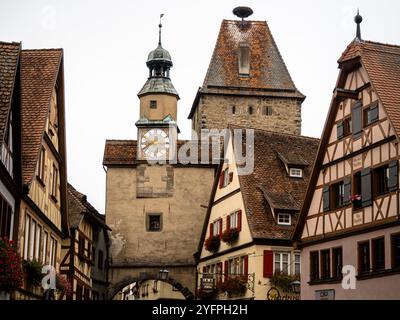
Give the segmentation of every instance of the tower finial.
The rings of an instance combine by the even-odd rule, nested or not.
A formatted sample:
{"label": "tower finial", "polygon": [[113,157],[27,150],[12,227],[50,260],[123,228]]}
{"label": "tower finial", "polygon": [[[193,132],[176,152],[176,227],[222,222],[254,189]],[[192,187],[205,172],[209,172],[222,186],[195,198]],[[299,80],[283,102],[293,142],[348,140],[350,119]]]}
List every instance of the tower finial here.
{"label": "tower finial", "polygon": [[357,10],[357,14],[354,19],[354,20],[357,25],[356,38],[357,39],[361,41],[361,30],[360,25],[363,20],[362,16],[359,13],[359,9]]}
{"label": "tower finial", "polygon": [[158,45],[161,46],[161,27],[162,29],[161,19],[164,15],[165,14],[160,14],[159,29],[159,40]]}

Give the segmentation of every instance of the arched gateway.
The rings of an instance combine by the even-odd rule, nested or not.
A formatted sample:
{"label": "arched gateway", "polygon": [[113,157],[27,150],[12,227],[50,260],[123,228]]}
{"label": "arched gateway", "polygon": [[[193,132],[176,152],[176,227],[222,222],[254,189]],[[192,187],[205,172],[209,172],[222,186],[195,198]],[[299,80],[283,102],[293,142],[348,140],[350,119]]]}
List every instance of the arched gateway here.
{"label": "arched gateway", "polygon": [[146,273],[144,272],[137,276],[129,276],[125,277],[109,287],[108,292],[108,300],[113,299],[115,295],[127,286],[133,283],[137,283],[139,284],[145,281],[150,280],[157,280],[168,283],[178,291],[184,296],[186,300],[192,300],[195,298],[194,293],[185,286],[182,283],[171,277],[169,277],[166,279],[161,280],[157,274]]}

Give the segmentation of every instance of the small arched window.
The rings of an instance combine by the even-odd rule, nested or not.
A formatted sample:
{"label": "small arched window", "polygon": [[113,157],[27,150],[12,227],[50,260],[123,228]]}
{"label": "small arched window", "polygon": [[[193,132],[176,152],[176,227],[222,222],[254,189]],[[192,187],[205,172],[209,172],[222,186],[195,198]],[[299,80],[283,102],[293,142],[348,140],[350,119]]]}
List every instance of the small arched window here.
{"label": "small arched window", "polygon": [[250,115],[254,114],[254,110],[253,106],[249,106],[248,109],[248,114]]}

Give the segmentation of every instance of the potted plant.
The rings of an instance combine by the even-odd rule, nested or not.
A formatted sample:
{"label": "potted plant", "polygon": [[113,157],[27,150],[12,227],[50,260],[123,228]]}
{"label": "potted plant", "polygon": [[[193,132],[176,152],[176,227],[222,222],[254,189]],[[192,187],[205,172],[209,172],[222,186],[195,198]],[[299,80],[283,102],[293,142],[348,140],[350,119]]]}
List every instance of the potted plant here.
{"label": "potted plant", "polygon": [[197,298],[200,300],[215,300],[217,297],[218,293],[218,289],[206,290],[205,290],[201,288],[197,290]]}
{"label": "potted plant", "polygon": [[220,246],[220,236],[216,235],[214,236],[212,236],[207,239],[206,238],[205,245],[206,250],[211,251],[209,252],[214,252],[218,251],[218,250]]}
{"label": "potted plant", "polygon": [[21,287],[23,280],[23,273],[21,260],[20,256],[17,251],[16,245],[14,241],[4,238],[0,238],[0,300],[5,299],[9,300],[10,291]]}
{"label": "potted plant", "polygon": [[355,194],[357,195],[352,195],[350,198],[351,203],[356,207],[361,207],[362,201],[361,203],[362,198],[361,195]]}
{"label": "potted plant", "polygon": [[237,240],[239,236],[239,230],[236,228],[230,228],[228,229],[227,229],[223,232],[221,237],[222,241],[223,241],[228,244],[232,244],[237,241]]}
{"label": "potted plant", "polygon": [[60,295],[59,300],[61,300],[64,296],[70,296],[72,292],[72,286],[69,280],[68,280],[67,276],[58,274],[56,276],[56,288],[59,292],[60,290]]}
{"label": "potted plant", "polygon": [[227,292],[229,297],[236,296],[240,296],[244,295],[247,289],[247,277],[243,276],[233,276],[226,278],[224,281],[219,284],[219,290],[223,292]]}
{"label": "potted plant", "polygon": [[291,292],[292,290],[292,283],[301,279],[298,275],[288,275],[287,273],[283,272],[275,272],[270,281],[273,286],[281,288],[284,292]]}
{"label": "potted plant", "polygon": [[24,262],[23,266],[25,273],[27,282],[27,286],[33,286],[40,285],[41,281],[43,277],[42,272],[43,265],[39,262],[34,260],[30,261],[28,261]]}

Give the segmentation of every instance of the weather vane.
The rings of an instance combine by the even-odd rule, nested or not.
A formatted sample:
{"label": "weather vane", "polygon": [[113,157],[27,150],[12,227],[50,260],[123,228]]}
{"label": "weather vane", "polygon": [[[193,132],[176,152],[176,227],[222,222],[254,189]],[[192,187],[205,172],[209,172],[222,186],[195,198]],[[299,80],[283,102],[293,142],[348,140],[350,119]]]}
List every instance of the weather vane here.
{"label": "weather vane", "polygon": [[165,14],[160,14],[159,27],[159,43],[158,43],[161,47],[161,31],[162,25],[161,20],[164,15]]}

